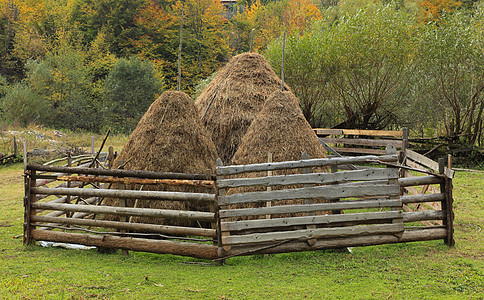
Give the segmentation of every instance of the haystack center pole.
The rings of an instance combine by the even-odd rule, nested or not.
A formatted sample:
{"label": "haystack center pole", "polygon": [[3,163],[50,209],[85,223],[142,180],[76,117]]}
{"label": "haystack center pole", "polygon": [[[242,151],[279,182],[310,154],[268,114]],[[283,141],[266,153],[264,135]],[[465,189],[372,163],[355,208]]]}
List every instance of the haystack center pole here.
{"label": "haystack center pole", "polygon": [[181,23],[180,26],[180,39],[178,55],[178,68],[177,87],[177,91],[180,91],[181,87],[181,56],[183,37],[183,30],[184,12],[184,6],[182,9]]}
{"label": "haystack center pole", "polygon": [[253,51],[254,34],[255,29],[255,28],[251,30],[250,45],[250,51],[248,52],[252,53]]}
{"label": "haystack center pole", "polygon": [[281,73],[281,90],[284,91],[284,71],[285,53],[285,45],[286,33],[286,29],[284,29],[283,40],[282,58]]}

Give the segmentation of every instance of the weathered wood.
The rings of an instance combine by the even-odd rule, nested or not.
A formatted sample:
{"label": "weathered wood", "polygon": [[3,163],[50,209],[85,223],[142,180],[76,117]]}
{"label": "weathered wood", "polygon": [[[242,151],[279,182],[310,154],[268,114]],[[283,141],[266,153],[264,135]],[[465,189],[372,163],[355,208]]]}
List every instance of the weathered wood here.
{"label": "weathered wood", "polygon": [[439,171],[439,167],[438,163],[434,161],[429,158],[409,149],[407,149],[406,154],[407,158],[409,158],[418,163],[432,170],[437,172]]}
{"label": "weathered wood", "polygon": [[362,148],[353,148],[343,147],[339,147],[337,148],[340,153],[349,153],[364,154],[383,155],[385,154],[385,150],[376,149]]}
{"label": "weathered wood", "polygon": [[269,207],[236,209],[223,209],[219,211],[220,217],[225,218],[247,216],[254,216],[268,214],[286,214],[308,212],[326,211],[335,210],[363,209],[393,207],[402,205],[401,199],[394,199],[390,200],[386,199],[374,199],[372,200],[343,201],[334,203],[320,203],[308,205],[300,204],[302,205],[282,205]]}
{"label": "weathered wood", "polygon": [[260,228],[268,228],[283,227],[303,225],[326,225],[334,223],[351,222],[359,223],[357,222],[363,222],[368,223],[368,221],[379,220],[388,220],[398,218],[402,218],[402,211],[384,211],[382,212],[352,213],[348,214],[332,215],[307,216],[301,217],[279,218],[267,220],[267,219],[250,220],[226,222],[221,221],[221,231],[236,231]]}
{"label": "weathered wood", "polygon": [[215,187],[214,181],[208,180],[189,180],[167,179],[150,179],[132,178],[126,177],[122,178],[114,177],[99,177],[77,176],[60,176],[55,179],[60,181],[77,182],[91,182],[114,183],[130,184],[153,185],[159,185],[182,186],[193,186],[211,188]]}
{"label": "weathered wood", "polygon": [[354,135],[377,136],[400,137],[404,136],[402,131],[396,131],[374,130],[366,130],[344,129],[334,129],[318,128],[314,128],[316,129],[312,129],[316,132],[317,135]]}
{"label": "weathered wood", "polygon": [[68,233],[55,231],[33,230],[32,237],[36,240],[71,243],[108,248],[123,249],[135,251],[140,251],[164,254],[171,254],[206,259],[214,259],[218,257],[217,252],[217,247],[211,245],[194,243],[179,242],[160,240],[155,240],[136,238],[98,235],[74,233]]}
{"label": "weathered wood", "polygon": [[265,163],[245,165],[241,165],[223,166],[217,167],[217,175],[231,175],[246,172],[253,172],[275,170],[299,168],[316,167],[345,164],[370,163],[381,161],[388,162],[394,162],[398,161],[398,155],[384,155],[382,156],[368,156],[348,157],[326,158],[312,159],[308,160],[292,161],[269,163]]}
{"label": "weathered wood", "polygon": [[[221,224],[220,210],[223,209],[227,209],[228,207],[220,203],[220,198],[226,196],[226,189],[224,188],[218,188],[216,191],[216,197],[218,206],[219,214],[217,220],[218,218],[217,232],[218,232],[217,236],[218,242],[218,254],[221,258],[225,252],[230,250],[230,246],[224,245],[222,243],[222,238],[230,235],[230,232],[222,232],[220,228]],[[224,167],[223,166],[223,162],[220,157],[216,161],[216,168]],[[220,180],[224,180],[225,177],[222,175],[217,175],[217,181]]]}
{"label": "weathered wood", "polygon": [[445,199],[445,195],[442,193],[437,193],[439,194],[434,194],[414,195],[410,195],[402,196],[401,199],[403,204],[416,203],[428,202],[432,202],[441,201]]}
{"label": "weathered wood", "polygon": [[401,178],[398,179],[398,184],[403,187],[412,186],[424,185],[433,184],[438,184],[444,181],[440,178],[435,176],[421,176],[421,177]]}
{"label": "weathered wood", "polygon": [[219,204],[230,205],[228,204],[253,203],[265,201],[291,200],[294,199],[306,199],[323,198],[327,200],[350,197],[363,197],[386,196],[398,196],[400,192],[400,189],[398,185],[371,184],[367,185],[350,185],[328,186],[321,186],[284,190],[254,192],[235,194],[219,198]]}
{"label": "weathered wood", "polygon": [[[332,249],[348,247],[365,246],[395,243],[435,240],[442,239],[446,234],[446,230],[441,228],[435,227],[436,228],[416,229],[418,230],[405,231],[400,238],[394,235],[380,235],[361,236],[338,239],[333,239],[319,240],[312,246],[310,246],[305,242],[294,241],[273,247],[266,247],[266,249],[250,253],[253,254],[270,254],[292,252],[311,251],[315,250]],[[262,246],[258,244],[250,247],[234,247],[225,255],[242,255],[249,250],[254,250]]]}
{"label": "weathered wood", "polygon": [[440,210],[436,211],[430,211],[410,212],[404,212],[403,215],[403,222],[407,223],[420,221],[437,220],[443,220],[444,216],[444,211]]}
{"label": "weathered wood", "polygon": [[145,232],[178,235],[202,236],[209,237],[216,237],[216,230],[205,228],[198,228],[175,226],[161,225],[123,222],[100,220],[96,220],[72,218],[66,218],[42,216],[32,216],[32,222],[44,222],[68,225],[77,225],[118,229],[129,230],[140,232]]}
{"label": "weathered wood", "polygon": [[384,147],[390,144],[396,147],[397,148],[401,148],[402,146],[402,141],[400,140],[377,139],[361,139],[339,138],[331,138],[325,137],[327,138],[321,138],[325,143],[339,144],[352,145],[367,146]]}
{"label": "weathered wood", "polygon": [[100,214],[110,214],[124,216],[134,216],[166,218],[187,219],[205,221],[213,221],[215,217],[214,213],[177,210],[151,209],[145,208],[118,207],[85,205],[50,203],[32,203],[32,208],[61,211],[78,212],[84,212]]}
{"label": "weathered wood", "polygon": [[128,199],[145,199],[160,200],[183,201],[194,201],[211,202],[215,201],[215,194],[199,193],[169,192],[159,191],[146,191],[124,190],[100,189],[60,188],[35,188],[31,191],[34,193],[53,195],[66,195],[77,196],[100,197],[106,197]]}
{"label": "weathered wood", "polygon": [[[69,167],[51,166],[46,166],[35,164],[28,164],[27,167],[28,169],[33,170],[51,172],[59,172],[73,174],[95,175],[106,176],[126,177],[130,177],[152,179],[170,179],[193,180],[206,180],[206,174],[196,174],[174,173],[160,172],[137,170],[112,169],[90,168]],[[214,179],[214,176],[211,177]]]}
{"label": "weathered wood", "polygon": [[308,184],[326,184],[353,181],[362,181],[384,179],[398,179],[398,173],[397,169],[382,169],[378,169],[349,171],[333,173],[318,173],[270,176],[254,178],[240,178],[220,180],[216,182],[218,188],[229,188],[253,186],[266,186],[285,185]]}
{"label": "weathered wood", "polygon": [[[306,160],[310,159],[310,157],[307,152],[304,151],[301,156],[302,160]],[[302,174],[308,174],[312,173],[312,169],[310,168],[303,168],[302,170]],[[314,203],[313,199],[304,199],[304,204],[309,205]],[[316,239],[310,239],[306,241],[309,245],[313,245],[316,241]],[[314,229],[317,227],[316,226],[312,224],[313,225],[307,225],[306,228],[309,229]],[[304,214],[307,216],[313,216],[316,214],[313,212],[308,212]],[[302,186],[307,187],[313,186],[310,184],[305,184]]]}
{"label": "weathered wood", "polygon": [[223,243],[229,245],[236,245],[254,243],[275,242],[289,240],[303,240],[325,238],[343,238],[351,236],[363,235],[386,234],[394,234],[403,232],[404,228],[402,223],[395,224],[388,224],[368,225],[344,227],[327,228],[307,229],[301,230],[280,232],[260,233],[241,235],[232,235],[221,239]]}

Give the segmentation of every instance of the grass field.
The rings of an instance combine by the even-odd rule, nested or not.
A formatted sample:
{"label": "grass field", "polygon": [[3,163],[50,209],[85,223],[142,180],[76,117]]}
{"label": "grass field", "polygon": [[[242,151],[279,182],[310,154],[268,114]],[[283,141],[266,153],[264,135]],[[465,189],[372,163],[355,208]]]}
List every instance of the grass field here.
{"label": "grass field", "polygon": [[182,257],[132,252],[127,257],[120,254],[98,254],[96,250],[69,250],[60,248],[26,247],[22,245],[23,193],[22,164],[0,167],[0,275],[0,299],[229,299],[391,299],[484,299],[484,244],[483,240],[484,214],[484,172],[458,172],[454,181],[456,247],[449,248],[440,241],[436,241],[354,248],[351,253],[340,253],[325,251],[232,258],[223,266],[210,265],[205,261]]}

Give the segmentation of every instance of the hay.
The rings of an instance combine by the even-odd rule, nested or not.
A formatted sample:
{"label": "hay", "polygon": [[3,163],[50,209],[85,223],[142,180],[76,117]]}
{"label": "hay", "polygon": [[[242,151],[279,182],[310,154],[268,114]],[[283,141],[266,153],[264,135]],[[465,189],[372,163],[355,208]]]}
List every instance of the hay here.
{"label": "hay", "polygon": [[[262,55],[254,53],[245,53],[234,57],[219,71],[217,75],[207,86],[196,100],[196,105],[203,119],[203,124],[211,134],[212,139],[223,162],[228,164],[239,146],[241,140],[253,120],[261,109],[266,99],[275,91],[281,89],[281,80],[271,68]],[[207,113],[203,115],[209,105]]]}
{"label": "hay", "polygon": [[[147,170],[151,171],[206,174],[208,168],[214,174],[217,155],[216,150],[210,136],[201,123],[199,115],[191,98],[182,92],[167,91],[163,93],[150,107],[141,119],[117,158],[114,165],[127,162],[124,168],[132,170]],[[190,210],[194,209],[203,210],[207,209],[187,202],[169,201],[154,201],[142,200],[135,206],[141,208],[148,208]],[[137,190],[141,189],[146,190],[193,192],[208,192],[205,188],[178,186],[174,187],[130,185],[127,189]],[[136,217],[132,218],[132,222],[178,225],[188,225],[187,222]],[[106,199],[106,205],[119,205],[119,199]],[[127,206],[134,207],[134,201],[130,201]]]}
{"label": "hay", "polygon": [[[273,153],[273,162],[300,160],[303,152],[307,152],[310,158],[322,158],[326,157],[324,149],[318,140],[316,135],[302,113],[299,106],[299,102],[292,92],[286,92],[276,91],[268,98],[261,111],[253,122],[249,128],[232,160],[236,164],[246,164],[263,163],[267,162],[268,152]],[[230,194],[264,190],[264,188],[245,188],[229,189],[227,193]],[[285,175],[301,173],[301,169],[294,169],[292,170],[286,170],[274,171],[272,175]],[[272,205],[299,204],[303,203],[303,200],[291,200],[287,201],[279,201]],[[245,178],[267,176],[267,173],[261,172],[242,174]],[[323,168],[313,168],[313,172],[329,172],[328,167]],[[257,207],[253,205],[249,206],[244,204],[231,206],[230,208]],[[275,187],[272,189],[282,189],[295,188],[298,186],[288,186],[284,187]],[[316,202],[326,202],[323,199]]]}

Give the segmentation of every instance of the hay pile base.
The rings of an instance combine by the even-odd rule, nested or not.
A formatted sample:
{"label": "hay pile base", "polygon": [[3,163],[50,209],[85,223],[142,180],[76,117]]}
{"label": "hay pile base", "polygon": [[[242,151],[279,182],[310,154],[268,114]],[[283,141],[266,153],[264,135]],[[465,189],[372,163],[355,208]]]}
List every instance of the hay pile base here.
{"label": "hay pile base", "polygon": [[265,101],[273,92],[281,88],[281,81],[261,54],[245,53],[234,57],[219,71],[217,75],[207,86],[196,100],[196,105],[203,119],[203,124],[212,135],[212,139],[223,162],[228,165],[233,155],[237,150],[241,140],[253,120],[262,108]]}
{"label": "hay pile base", "polygon": [[[325,150],[319,142],[316,135],[303,115],[299,106],[299,102],[292,92],[286,92],[276,91],[268,98],[261,111],[253,122],[249,128],[233,158],[234,164],[246,164],[263,163],[267,162],[268,154],[270,151],[273,156],[273,162],[300,160],[303,152],[305,152],[312,158],[322,158],[326,157]],[[231,194],[244,192],[261,191],[265,189],[263,187],[243,188],[229,189],[227,193]],[[299,174],[303,171],[300,169],[274,171],[272,175],[280,175]],[[302,204],[305,200],[298,200],[276,201],[271,205]],[[252,173],[242,174],[239,176],[249,178],[267,176],[263,171]],[[260,204],[257,206],[244,204],[231,206],[231,208],[236,208],[259,207],[265,204]],[[328,167],[323,168],[313,168],[312,172],[329,172]],[[285,186],[281,187],[275,187],[272,189],[281,189],[298,188],[303,186]],[[314,201],[319,203],[328,201],[319,199]],[[284,217],[288,215],[280,216]]]}
{"label": "hay pile base", "polygon": [[[150,107],[140,121],[115,161],[115,165],[126,163],[124,168],[132,170],[144,170],[164,172],[191,173],[207,174],[208,168],[213,175],[217,153],[209,134],[200,122],[200,118],[193,101],[190,97],[181,92],[168,91],[163,93]],[[128,207],[188,210],[202,210],[206,211],[208,207],[186,202],[172,201],[157,201],[141,200],[135,204],[133,200],[127,203]],[[151,186],[129,185],[126,189],[139,190],[147,190],[193,192],[204,193],[208,190],[200,187],[170,186]],[[131,222],[177,225],[190,225],[189,222],[137,217],[133,217]],[[105,205],[119,206],[119,199],[106,199]],[[116,219],[112,216],[106,216],[106,219]],[[118,185],[113,188],[123,188]]]}

